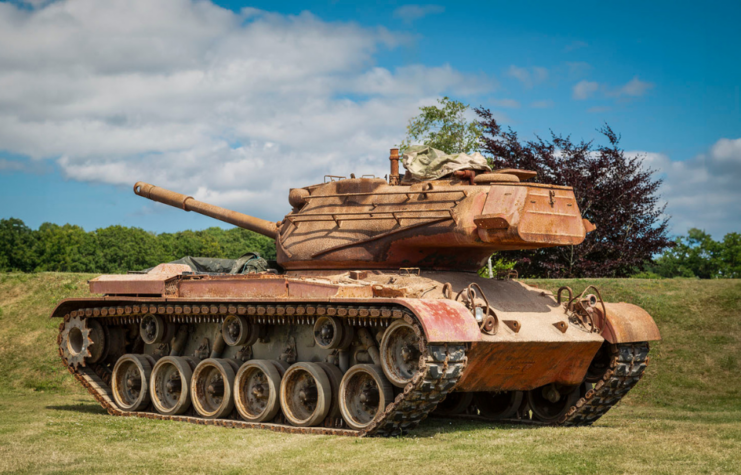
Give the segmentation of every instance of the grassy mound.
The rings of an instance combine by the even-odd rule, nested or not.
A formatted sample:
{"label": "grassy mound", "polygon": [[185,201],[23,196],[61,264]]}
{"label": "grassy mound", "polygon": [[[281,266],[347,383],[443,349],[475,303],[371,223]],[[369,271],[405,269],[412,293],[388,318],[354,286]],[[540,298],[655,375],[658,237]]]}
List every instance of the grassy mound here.
{"label": "grassy mound", "polygon": [[597,284],[605,301],[633,303],[645,309],[655,320],[662,334],[662,341],[652,344],[649,365],[646,375],[627,400],[631,404],[641,403],[655,406],[705,410],[731,408],[741,411],[741,280],[706,280],[684,279],[648,280],[640,279],[594,279],[590,280],[533,280],[528,282],[555,292],[561,285],[567,285],[579,292],[590,284]]}

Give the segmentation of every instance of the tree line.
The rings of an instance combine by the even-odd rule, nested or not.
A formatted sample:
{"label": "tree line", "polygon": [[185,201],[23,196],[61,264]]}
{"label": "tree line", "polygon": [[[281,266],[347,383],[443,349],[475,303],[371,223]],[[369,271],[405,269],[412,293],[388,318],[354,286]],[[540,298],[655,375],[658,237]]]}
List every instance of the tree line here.
{"label": "tree line", "polygon": [[676,238],[674,246],[645,266],[645,271],[636,275],[636,277],[657,278],[683,277],[708,279],[717,278],[741,278],[741,233],[735,232],[726,234],[721,241],[716,241],[707,233],[698,229],[690,229],[686,235]]}
{"label": "tree line", "polygon": [[30,228],[19,218],[0,219],[0,271],[31,272],[50,271],[61,272],[108,273],[123,273],[128,271],[145,269],[186,256],[194,256],[224,258],[237,258],[249,251],[258,253],[268,260],[275,259],[274,241],[267,237],[239,228],[225,230],[215,226],[201,231],[186,231],[158,234],[134,227],[112,226],[87,232],[79,226],[69,224],[61,225],[45,223],[35,230]]}

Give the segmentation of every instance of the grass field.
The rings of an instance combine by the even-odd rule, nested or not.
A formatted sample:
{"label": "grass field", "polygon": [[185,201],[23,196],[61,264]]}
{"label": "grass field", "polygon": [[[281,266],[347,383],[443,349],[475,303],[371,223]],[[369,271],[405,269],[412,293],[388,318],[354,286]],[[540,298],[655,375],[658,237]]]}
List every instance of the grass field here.
{"label": "grass field", "polygon": [[[655,318],[665,339],[652,347],[651,362],[645,378],[629,396],[591,428],[537,428],[429,419],[411,436],[392,439],[358,439],[239,430],[108,416],[59,364],[55,343],[58,322],[47,319],[56,302],[66,297],[87,295],[86,275],[48,274],[0,276],[0,472],[194,473],[229,472],[242,473],[446,473],[741,473],[741,281],[649,280],[596,280],[606,300],[632,302],[646,308]],[[543,281],[532,281],[551,290],[565,283],[580,291],[588,281]]]}

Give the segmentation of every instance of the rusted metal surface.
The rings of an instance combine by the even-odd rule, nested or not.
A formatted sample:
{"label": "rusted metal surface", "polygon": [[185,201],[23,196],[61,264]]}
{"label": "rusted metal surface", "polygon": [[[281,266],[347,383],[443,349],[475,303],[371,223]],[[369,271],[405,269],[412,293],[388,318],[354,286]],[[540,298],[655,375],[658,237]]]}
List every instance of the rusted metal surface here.
{"label": "rusted metal surface", "polygon": [[390,151],[390,158],[389,156],[390,163],[390,167],[389,184],[393,186],[400,184],[399,163],[399,152],[398,148],[392,148]]}
{"label": "rusted metal surface", "polygon": [[473,344],[468,354],[468,369],[459,384],[460,391],[527,390],[542,386],[548,383],[557,383],[567,385],[580,384],[595,354],[601,345],[601,340],[576,342],[571,341],[535,342],[531,341],[496,343],[481,342]]}
{"label": "rusted metal surface", "polygon": [[280,276],[267,275],[262,278],[251,278],[247,276],[236,275],[238,276],[199,276],[195,278],[188,278],[181,280],[178,284],[178,296],[182,298],[218,298],[239,297],[249,299],[269,296],[277,298],[284,298],[288,296],[288,287],[286,279]]}
{"label": "rusted metal surface", "polygon": [[602,336],[611,343],[625,343],[647,341],[656,341],[661,339],[660,333],[656,324],[649,314],[641,308],[635,305],[627,303],[605,303],[607,314],[606,322],[602,324],[603,326]]}
{"label": "rusted metal surface", "polygon": [[142,182],[137,182],[134,186],[134,191],[137,195],[172,206],[180,208],[186,211],[193,211],[264,235],[275,238],[278,231],[275,223],[250,216],[223,208],[198,201],[191,197]]}
{"label": "rusted metal surface", "polygon": [[500,169],[494,171],[494,173],[501,174],[507,174],[516,176],[520,181],[528,180],[536,177],[538,172],[533,171],[518,169]]}
{"label": "rusted metal surface", "polygon": [[[278,225],[274,223],[199,202],[190,197],[140,182],[134,186],[138,195],[190,211],[194,211],[276,238],[278,261],[285,269],[341,269],[364,268],[390,269],[414,265],[428,268],[474,270],[494,251],[536,248],[545,246],[578,244],[584,239],[586,232],[571,188],[537,184],[497,182],[475,183],[476,174],[466,169],[451,178],[412,184],[398,184],[398,155],[392,151],[391,183],[375,178],[340,179],[290,192],[289,201],[293,209]],[[517,180],[517,173],[497,175]]]}
{"label": "rusted metal surface", "polygon": [[429,342],[475,342],[481,340],[481,332],[478,325],[468,309],[460,303],[448,300],[399,299],[398,301],[415,313],[423,328]]}
{"label": "rusted metal surface", "polygon": [[145,274],[102,275],[89,281],[90,292],[96,294],[152,295],[160,295],[164,294],[168,283],[172,282],[184,272],[190,272],[190,267],[186,265],[174,264],[160,264],[149,272]]}

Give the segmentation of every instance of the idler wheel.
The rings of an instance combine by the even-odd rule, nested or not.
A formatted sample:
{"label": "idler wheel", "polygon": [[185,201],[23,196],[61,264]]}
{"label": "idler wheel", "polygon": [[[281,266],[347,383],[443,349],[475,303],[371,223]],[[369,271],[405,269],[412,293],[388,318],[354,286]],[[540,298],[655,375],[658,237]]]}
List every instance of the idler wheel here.
{"label": "idler wheel", "polygon": [[287,420],[294,426],[306,427],[319,425],[325,418],[329,412],[332,400],[331,385],[328,377],[324,370],[316,363],[299,362],[293,365],[285,372],[281,383],[280,396],[281,407]]}
{"label": "idler wheel", "polygon": [[341,347],[347,342],[346,333],[351,332],[350,328],[344,325],[340,319],[327,316],[322,316],[317,319],[314,325],[313,331],[316,344],[323,349],[336,349]]}
{"label": "idler wheel", "polygon": [[176,415],[185,413],[191,406],[190,386],[192,378],[192,372],[196,365],[196,360],[185,357],[166,356],[157,361],[152,370],[150,384],[151,398],[156,411],[162,414]]}
{"label": "idler wheel", "polygon": [[268,421],[274,418],[280,409],[279,395],[281,384],[281,375],[277,366],[270,360],[251,360],[240,367],[236,374],[234,382],[234,388],[235,405],[242,418],[251,422],[261,422]]}
{"label": "idler wheel", "polygon": [[419,358],[421,353],[419,349],[419,338],[415,332],[413,326],[402,320],[397,320],[386,329],[382,338],[380,351],[381,363],[385,376],[393,385],[401,388],[407,385],[419,368]]}
{"label": "idler wheel", "polygon": [[138,411],[146,407],[150,401],[150,396],[149,385],[154,359],[148,355],[127,354],[118,359],[114,367],[112,374],[112,391],[115,402],[121,410],[128,411]]}
{"label": "idler wheel", "polygon": [[533,418],[546,423],[555,423],[580,399],[580,386],[561,386],[553,384],[549,384],[544,386],[531,390],[526,393],[526,399],[533,414]]}
{"label": "idler wheel", "polygon": [[522,391],[505,391],[501,392],[475,392],[473,398],[481,416],[495,420],[501,420],[511,418],[515,416],[522,403],[524,395]]}
{"label": "idler wheel", "polygon": [[356,430],[361,430],[367,428],[378,414],[383,413],[387,405],[393,401],[393,387],[384,375],[382,367],[375,365],[362,364],[351,367],[342,379],[339,392],[340,408],[343,418],[349,427]]}
{"label": "idler wheel", "polygon": [[205,418],[213,419],[228,416],[234,408],[234,400],[232,396],[232,389],[234,385],[236,363],[226,359],[209,358],[202,361],[198,364],[193,372],[190,389],[193,406],[198,414]]}
{"label": "idler wheel", "polygon": [[259,325],[250,321],[246,318],[234,315],[229,315],[224,320],[222,327],[222,333],[225,343],[230,346],[250,346],[257,342],[259,338]]}
{"label": "idler wheel", "polygon": [[149,314],[143,317],[139,325],[141,339],[147,344],[157,344],[169,341],[173,336],[168,325],[161,316]]}
{"label": "idler wheel", "polygon": [[454,391],[456,392],[449,393],[443,401],[438,404],[434,412],[434,414],[442,416],[448,416],[460,414],[466,411],[466,410],[470,405],[473,399],[474,393],[466,392],[462,392]]}

